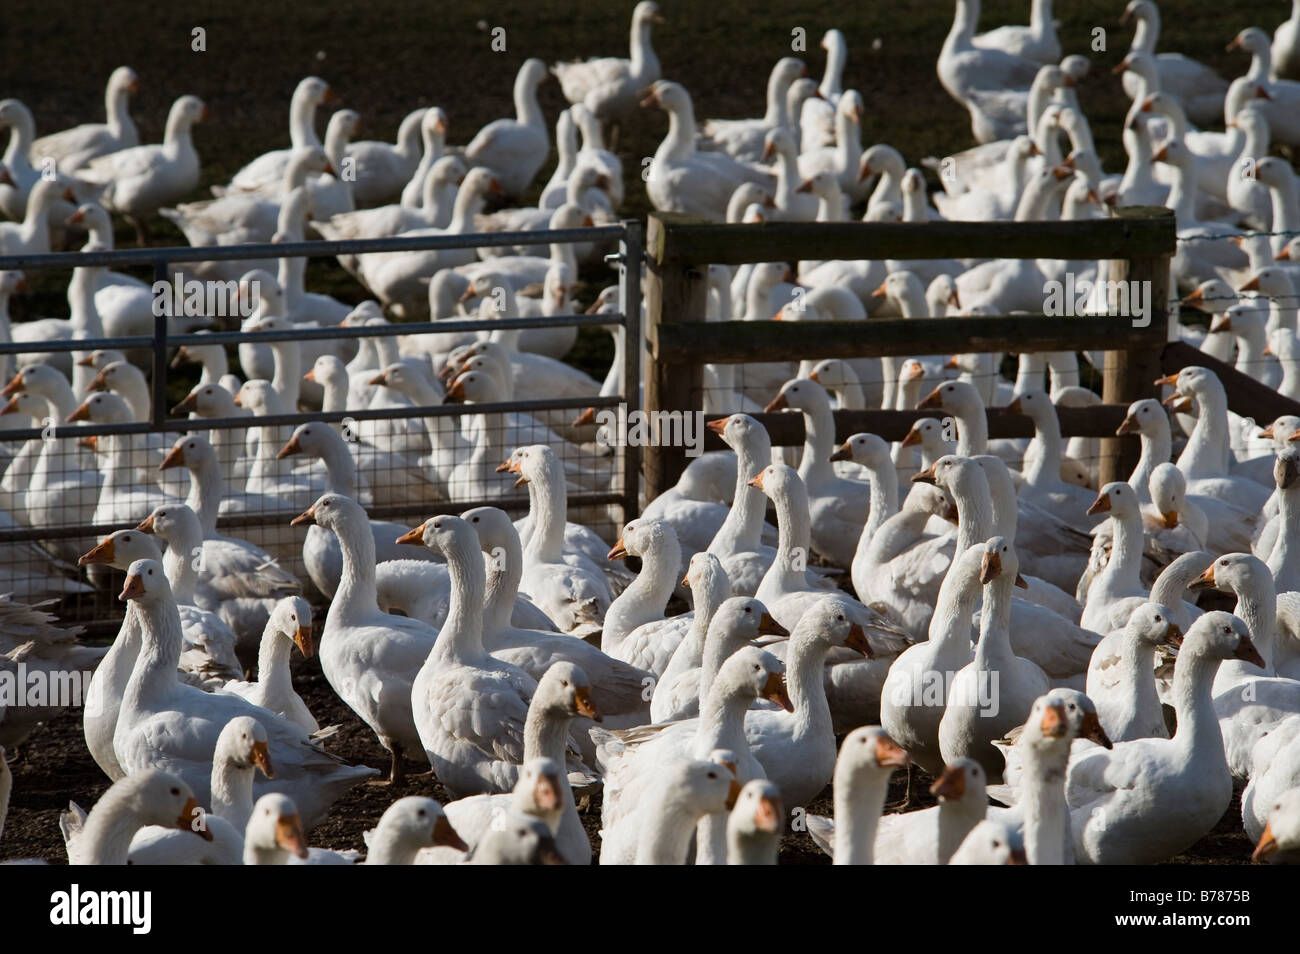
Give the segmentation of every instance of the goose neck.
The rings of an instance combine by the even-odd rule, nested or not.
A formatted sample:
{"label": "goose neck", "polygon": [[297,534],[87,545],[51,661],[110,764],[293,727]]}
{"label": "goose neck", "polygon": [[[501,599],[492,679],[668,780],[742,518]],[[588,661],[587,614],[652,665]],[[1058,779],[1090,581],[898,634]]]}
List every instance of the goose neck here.
{"label": "goose neck", "polygon": [[803,411],[806,433],[802,456],[800,462],[799,476],[808,484],[827,480],[835,475],[829,458],[833,451],[835,424],[832,410],[828,398],[815,401]]}
{"label": "goose neck", "polygon": [[475,539],[472,549],[466,541],[458,540],[446,552],[451,587],[449,611],[430,656],[444,662],[479,663],[487,660],[482,641],[485,569],[480,550]]}
{"label": "goose neck", "polygon": [[1014,582],[1004,573],[993,580],[984,587],[984,607],[981,615],[980,636],[975,653],[974,661],[977,671],[999,671],[1015,661],[1010,642],[1010,626],[1012,603],[1011,588]]}
{"label": "goose neck", "polygon": [[843,777],[845,773],[837,771],[833,787],[834,813],[835,817],[834,860],[835,865],[869,865],[874,863],[874,843],[887,792],[888,774],[884,772],[869,772],[865,778],[851,780]]}
{"label": "goose neck", "polygon": [[560,559],[567,516],[567,495],[562,476],[553,472],[552,467],[543,467],[528,483],[530,495],[530,509],[532,529],[525,551],[526,558],[531,562],[554,563]]}
{"label": "goose neck", "polygon": [[250,765],[239,765],[229,758],[219,755],[214,761],[211,777],[211,812],[228,822],[239,831],[243,829],[252,813],[253,805],[253,784],[254,768]]}
{"label": "goose neck", "polygon": [[287,698],[293,694],[290,661],[292,646],[290,638],[278,631],[278,627],[272,622],[268,622],[259,645],[258,660],[258,680],[263,686],[269,697],[280,699]]}
{"label": "goose neck", "polygon": [[1031,865],[1064,865],[1064,843],[1069,812],[1064,790],[1066,762],[1069,754],[1068,740],[1054,740],[1055,744],[1048,746],[1044,753],[1031,743],[1026,750],[1026,775],[1022,783],[1024,811],[1024,836],[1026,853]]}
{"label": "goose neck", "polygon": [[484,628],[484,640],[503,634],[511,627],[511,619],[518,590],[522,577],[522,548],[517,534],[506,535],[503,546],[494,549],[490,560],[492,568],[487,577]]}
{"label": "goose neck", "polygon": [[332,617],[337,610],[342,618],[379,614],[375,576],[375,545],[373,535],[365,524],[365,517],[362,513],[359,519],[354,515],[346,515],[341,524],[333,529],[341,550],[342,568],[339,584],[330,608]]}

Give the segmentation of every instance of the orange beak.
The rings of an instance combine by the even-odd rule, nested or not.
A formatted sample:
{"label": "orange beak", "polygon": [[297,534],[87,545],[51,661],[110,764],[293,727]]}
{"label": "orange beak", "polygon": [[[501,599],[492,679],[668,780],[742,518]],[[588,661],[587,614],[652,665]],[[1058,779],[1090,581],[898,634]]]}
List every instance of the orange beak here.
{"label": "orange beak", "polygon": [[316,518],[314,505],[290,521],[290,526],[296,526],[314,523]]}
{"label": "orange beak", "polygon": [[398,537],[395,542],[398,544],[406,544],[419,546],[423,546],[423,535],[425,523],[421,524]]}
{"label": "orange beak", "polygon": [[628,554],[622,537],[620,537],[612,549],[608,553],[606,558],[611,561],[624,559]]}
{"label": "orange beak", "polygon": [[1112,508],[1109,495],[1105,493],[1099,493],[1097,497],[1094,501],[1088,508],[1086,514],[1091,516],[1099,513],[1110,512]]}
{"label": "orange beak", "polygon": [[295,454],[301,453],[302,449],[297,435],[294,435],[277,454],[277,459],[282,459]]}
{"label": "orange beak", "polygon": [[185,465],[185,459],[182,444],[177,444],[168,453],[160,465],[160,470],[165,470]]}

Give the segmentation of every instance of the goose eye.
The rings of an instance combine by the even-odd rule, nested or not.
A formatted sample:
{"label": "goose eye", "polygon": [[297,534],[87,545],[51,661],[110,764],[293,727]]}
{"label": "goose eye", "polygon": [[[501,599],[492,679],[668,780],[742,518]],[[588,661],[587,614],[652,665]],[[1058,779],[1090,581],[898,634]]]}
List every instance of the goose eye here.
{"label": "goose eye", "polygon": [[1157,623],[1162,621],[1162,617],[1160,615],[1156,615],[1155,618],[1155,622],[1158,622]]}
{"label": "goose eye", "polygon": [[842,614],[837,616],[836,620],[839,621],[843,622],[845,618]]}
{"label": "goose eye", "polygon": [[417,813],[418,817],[422,818],[426,817],[427,813],[425,809],[419,809]]}
{"label": "goose eye", "polygon": [[708,778],[712,779],[716,779],[718,777],[716,773],[712,771],[708,773]]}
{"label": "goose eye", "polygon": [[170,793],[174,796],[179,796],[180,792],[179,788],[174,787],[170,789]]}
{"label": "goose eye", "polygon": [[568,687],[569,684],[567,680],[562,680],[562,687]]}

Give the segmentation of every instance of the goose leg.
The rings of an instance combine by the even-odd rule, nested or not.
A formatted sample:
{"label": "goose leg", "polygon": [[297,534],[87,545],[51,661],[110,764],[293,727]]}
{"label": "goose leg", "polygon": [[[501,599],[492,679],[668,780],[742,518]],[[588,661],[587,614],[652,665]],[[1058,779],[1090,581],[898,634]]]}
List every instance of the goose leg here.
{"label": "goose leg", "polygon": [[147,226],[142,219],[132,216],[125,216],[126,220],[135,228],[137,235],[137,242],[140,247],[148,247],[150,243],[150,234]]}

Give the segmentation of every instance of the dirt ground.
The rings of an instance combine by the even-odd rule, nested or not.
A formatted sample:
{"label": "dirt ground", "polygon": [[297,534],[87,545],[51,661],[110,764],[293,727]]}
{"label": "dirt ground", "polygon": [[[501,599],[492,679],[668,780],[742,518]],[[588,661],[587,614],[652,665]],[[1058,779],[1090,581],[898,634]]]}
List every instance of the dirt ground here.
{"label": "dirt ground", "polygon": [[[517,0],[461,4],[382,0],[360,5],[340,0],[159,4],[46,0],[8,11],[0,28],[1,95],[20,98],[36,115],[38,134],[101,118],[102,85],[113,68],[126,62],[139,72],[143,86],[132,107],[144,142],[159,142],[168,106],[179,94],[196,93],[208,103],[214,118],[195,132],[205,169],[196,200],[254,156],[285,145],[288,101],[296,82],[311,72],[327,78],[348,107],[360,110],[365,138],[391,138],[404,114],[420,106],[439,105],[449,113],[452,143],[464,143],[489,120],[511,114],[511,84],[518,65],[530,55],[552,62],[584,55],[625,55],[630,3]],[[843,29],[850,43],[845,86],[862,90],[868,106],[862,141],[893,143],[913,163],[971,145],[967,116],[939,86],[933,64],[951,20],[952,4],[935,0],[809,5],[791,0],[714,0],[706,6],[660,0],[668,24],[655,30],[664,76],[683,82],[694,96],[697,118],[761,115],[767,73],[774,59],[791,53],[792,30],[806,30],[808,70],[819,76],[824,62],[817,41],[831,25]],[[77,713],[69,713],[43,728],[24,746],[0,856],[65,860],[56,818],[71,798],[88,808],[107,786],[85,749]],[[1107,29],[1107,51],[1093,53],[1093,70],[1079,92],[1107,169],[1120,172],[1124,164],[1118,133],[1126,103],[1109,68],[1120,60],[1131,33],[1117,24],[1123,1],[1058,5],[1065,51],[1086,52],[1095,27]],[[1231,76],[1245,68],[1245,58],[1222,49],[1235,32],[1260,18],[1260,4],[1243,0],[1178,0],[1176,17],[1167,10],[1161,48],[1181,50]],[[313,845],[361,849],[361,835],[395,797],[416,792],[446,798],[430,778],[414,778],[401,789],[359,785],[311,836]],[[330,747],[347,758],[385,769],[388,761],[369,732],[332,693],[314,661],[297,665],[296,685],[322,724],[343,724]],[[666,117],[656,110],[628,129],[619,149],[625,168],[628,215],[643,215],[647,205],[638,173],[666,130]],[[1221,824],[1176,863],[1244,863],[1250,855],[1235,799]],[[15,318],[65,314],[64,275],[28,276],[36,294],[15,304]],[[309,267],[308,286],[357,303],[366,293],[332,262],[317,260]],[[600,378],[612,355],[607,334],[585,330],[571,361]],[[806,834],[791,833],[782,842],[782,862],[816,864],[828,861]],[[982,23],[1024,23],[1029,5],[1023,0],[985,0]],[[541,106],[551,122],[565,105],[556,82],[540,89]],[[580,301],[589,302],[610,276],[600,269],[584,272]],[[177,398],[193,384],[193,369],[175,374],[169,390]],[[160,220],[154,223],[158,243],[181,244],[180,235]],[[507,51],[492,52],[490,31],[498,25],[507,29]],[[1260,23],[1271,31],[1285,11],[1275,2]],[[829,789],[809,810],[829,814]],[[194,28],[203,28],[206,51],[194,52]],[[891,805],[903,799],[900,775],[890,788]],[[586,816],[593,838],[599,817],[598,802]],[[929,781],[916,777],[913,791],[924,793]],[[133,232],[121,230],[119,244],[133,242]]]}

